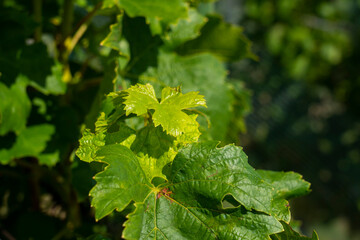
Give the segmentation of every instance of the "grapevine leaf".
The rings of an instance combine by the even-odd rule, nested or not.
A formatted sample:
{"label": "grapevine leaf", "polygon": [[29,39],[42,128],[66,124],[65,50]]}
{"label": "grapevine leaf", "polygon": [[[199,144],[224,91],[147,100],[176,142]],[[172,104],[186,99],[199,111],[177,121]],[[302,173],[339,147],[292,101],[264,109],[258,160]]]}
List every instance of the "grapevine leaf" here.
{"label": "grapevine leaf", "polygon": [[210,16],[209,20],[205,26],[201,30],[201,35],[195,39],[185,43],[179,47],[178,52],[183,55],[193,54],[197,54],[203,52],[210,52],[214,54],[223,60],[228,62],[231,61],[236,61],[246,57],[256,58],[251,52],[250,48],[251,46],[250,42],[243,34],[243,30],[242,28],[232,24],[226,23],[219,17],[215,16]]}
{"label": "grapevine leaf", "polygon": [[137,155],[139,163],[145,174],[149,182],[153,180],[156,177],[162,178],[166,180],[166,176],[162,173],[163,168],[169,163],[172,162],[175,157],[177,152],[172,148],[171,148],[166,152],[158,158],[155,158],[148,155],[143,155],[145,154],[141,153]]}
{"label": "grapevine leaf", "polygon": [[[177,92],[177,93],[162,99],[160,104],[156,106],[155,111],[153,115],[153,119],[155,126],[161,125],[168,134],[175,136],[179,136],[183,133],[187,132],[188,129],[197,124],[196,120],[182,111],[182,110],[199,106],[206,106],[206,104],[203,96],[199,95],[198,96],[198,92],[191,92],[184,94]],[[166,88],[162,91],[167,91]]]}
{"label": "grapevine leaf", "polygon": [[101,147],[105,145],[105,140],[107,128],[108,126],[107,121],[105,118],[105,114],[106,113],[102,112],[95,123],[95,133],[92,133],[89,129],[85,129],[82,134],[83,135],[79,142],[80,145],[76,152],[76,154],[79,158],[81,160],[86,162],[90,162],[98,160],[96,153]]}
{"label": "grapevine leaf", "polygon": [[[159,82],[163,85],[174,87],[181,85],[183,92],[188,92],[196,90],[199,90],[200,94],[205,96],[207,102],[208,108],[202,111],[209,116],[212,127],[209,130],[212,138],[218,140],[224,140],[232,115],[231,102],[232,104],[232,95],[229,86],[225,83],[226,71],[222,63],[215,57],[209,54],[203,54],[183,57],[175,54],[168,53],[164,51],[160,51],[157,68],[148,68],[148,69],[141,79],[144,82],[150,82],[159,89]],[[204,121],[199,123],[205,128],[209,125]]]}
{"label": "grapevine leaf", "polygon": [[[123,235],[124,239],[202,239],[269,239],[269,235],[282,231],[282,226],[271,214],[271,205],[266,203],[271,200],[272,187],[261,179],[254,169],[248,164],[246,156],[239,147],[229,146],[220,149],[216,148],[217,143],[209,142],[198,144],[194,144],[182,149],[175,158],[167,175],[168,182],[163,185],[158,191],[153,191],[142,201],[135,203],[136,210],[128,216]],[[224,197],[230,194],[245,207],[224,209],[221,204]],[[253,211],[254,209],[264,212]]]}
{"label": "grapevine leaf", "polygon": [[[220,148],[216,148],[217,142],[206,142],[204,143],[194,144],[182,149],[173,162],[171,172],[168,178],[176,188],[181,188],[181,194],[177,193],[177,199],[181,202],[186,202],[192,205],[197,202],[196,197],[202,195],[207,198],[221,202],[224,196],[230,194],[242,205],[248,210],[256,209],[255,210],[271,214],[272,210],[271,202],[273,189],[271,185],[265,182],[260,176],[247,162],[247,157],[241,148],[230,145]],[[196,191],[197,195],[193,195],[194,191]],[[178,192],[174,188],[173,192]],[[207,191],[211,188],[211,192]]]}
{"label": "grapevine leaf", "polygon": [[101,43],[102,46],[105,46],[111,48],[115,50],[120,51],[120,45],[122,34],[122,15],[118,15],[117,19],[117,23],[114,24],[110,26],[110,32],[107,36]]}
{"label": "grapevine leaf", "polygon": [[273,210],[274,215],[277,219],[290,223],[290,208],[289,203],[287,199],[307,194],[309,192],[310,184],[302,179],[301,175],[293,172],[280,172],[261,170],[257,170],[258,174],[275,189],[273,192],[272,202],[271,202]]}
{"label": "grapevine leaf", "polygon": [[131,150],[124,146],[115,144],[102,147],[97,154],[105,163],[109,164],[103,172],[98,173],[95,177],[97,183],[93,189],[89,192],[92,197],[91,205],[96,208],[95,217],[98,220],[109,214],[114,210],[122,211],[131,201],[139,202],[144,200],[147,194],[149,194],[150,184],[147,179],[145,174],[142,169],[135,154]]}
{"label": "grapevine leaf", "polygon": [[303,180],[301,175],[297,173],[293,172],[280,172],[264,170],[257,170],[257,172],[262,178],[273,186],[276,190],[276,197],[280,197],[283,198],[288,199],[305,195],[309,193],[310,183]]}
{"label": "grapevine leaf", "polygon": [[164,130],[169,134],[173,136],[180,136],[197,123],[195,119],[191,117],[184,112],[182,110],[199,106],[206,106],[204,98],[196,92],[191,92],[183,94],[179,91],[172,90],[168,87],[164,88],[162,95],[163,97],[160,104],[156,98],[154,88],[149,84],[144,85],[138,84],[125,91],[129,94],[125,98],[125,106],[126,114],[134,113],[138,115],[144,115],[150,108],[155,110],[152,118],[154,123],[155,127],[161,125]]}
{"label": "grapevine leaf", "polygon": [[13,131],[18,134],[25,129],[26,122],[30,112],[31,107],[31,103],[27,95],[26,90],[28,79],[21,75],[16,78],[16,83],[9,88],[4,84],[0,82],[0,135],[4,135],[8,132]]}
{"label": "grapevine leaf", "polygon": [[166,152],[170,150],[168,149],[173,146],[174,142],[174,137],[168,135],[163,131],[161,127],[155,127],[152,125],[148,125],[140,130],[136,135],[136,138],[131,147],[131,149],[135,154],[141,153],[145,154],[151,157],[158,158]]}
{"label": "grapevine leaf", "polygon": [[180,18],[186,17],[188,8],[183,0],[174,0],[170,1],[158,0],[117,0],[116,2],[119,7],[124,9],[130,17],[142,16],[148,18],[157,18],[165,22],[173,22]]}
{"label": "grapevine leaf", "polygon": [[162,44],[160,36],[155,36],[153,35],[149,26],[143,18],[131,18],[125,15],[123,19],[123,34],[125,38],[129,44],[130,55],[131,57],[125,69],[127,73],[136,76],[140,74],[146,70],[150,66],[156,66],[158,51],[159,46]]}
{"label": "grapevine leaf", "polygon": [[129,95],[124,98],[126,99],[124,103],[125,105],[126,115],[128,115],[132,113],[134,113],[139,116],[147,113],[148,109],[154,109],[154,107],[158,105],[158,101],[155,94],[154,88],[149,84],[143,85],[138,84],[134,86],[133,86],[126,90],[127,94]]}
{"label": "grapevine leaf", "polygon": [[162,174],[163,167],[174,159],[176,152],[174,149],[175,143],[175,138],[172,136],[166,134],[161,127],[155,127],[152,125],[148,125],[137,132],[135,140],[131,146],[132,151],[137,154],[140,164],[150,182],[154,177],[160,177],[166,179],[165,175]]}
{"label": "grapevine leaf", "polygon": [[194,9],[192,8],[190,9],[189,10],[189,14],[188,18],[184,19],[178,19],[180,20],[176,23],[170,25],[170,33],[167,34],[163,39],[166,45],[171,48],[174,48],[189,40],[190,40],[194,39],[200,35],[200,30],[206,22],[208,20]]}
{"label": "grapevine leaf", "polygon": [[[22,131],[18,136],[13,146],[9,149],[0,149],[0,163],[5,164],[9,163],[12,159],[26,157],[39,157],[40,152],[41,153],[46,149],[46,143],[50,140],[51,136],[55,131],[54,126],[49,124],[40,124],[42,125],[37,125],[29,127]],[[50,163],[45,162],[43,157],[39,158],[42,159],[41,163],[48,165],[52,165],[55,163],[48,162]]]}
{"label": "grapevine leaf", "polygon": [[100,148],[101,147],[105,145],[105,134],[103,133],[96,134],[92,133],[89,129],[85,129],[82,134],[82,137],[79,141],[80,145],[76,153],[80,160],[87,162],[91,162],[96,160],[96,153]]}
{"label": "grapevine leaf", "polygon": [[189,115],[189,117],[193,119],[192,123],[187,125],[185,131],[185,133],[177,137],[177,143],[184,145],[195,142],[197,142],[201,134],[199,130],[199,124],[196,120],[198,116],[199,115],[194,114],[193,115]]}
{"label": "grapevine leaf", "polygon": [[105,143],[108,145],[112,144],[116,144],[120,143],[124,141],[129,137],[134,134],[135,134],[135,131],[127,126],[123,123],[120,123],[119,122],[117,131],[107,133],[105,139]]}
{"label": "grapevine leaf", "polygon": [[283,232],[272,235],[271,238],[273,240],[319,240],[317,233],[314,231],[311,238],[305,237],[307,236],[302,236],[298,233],[293,230],[289,225],[284,222],[280,222],[283,226],[284,230]]}
{"label": "grapevine leaf", "polygon": [[192,206],[186,206],[169,197],[161,196],[158,200],[156,195],[152,195],[143,203],[135,203],[136,208],[135,212],[129,215],[129,219],[125,224],[125,228],[123,236],[126,239],[191,239],[195,240],[200,239],[225,239],[260,240],[267,239],[270,234],[278,232],[282,230],[281,224],[270,216],[261,214],[256,214],[249,212],[241,213],[241,211],[235,211],[231,213],[215,209],[209,209],[199,208]]}

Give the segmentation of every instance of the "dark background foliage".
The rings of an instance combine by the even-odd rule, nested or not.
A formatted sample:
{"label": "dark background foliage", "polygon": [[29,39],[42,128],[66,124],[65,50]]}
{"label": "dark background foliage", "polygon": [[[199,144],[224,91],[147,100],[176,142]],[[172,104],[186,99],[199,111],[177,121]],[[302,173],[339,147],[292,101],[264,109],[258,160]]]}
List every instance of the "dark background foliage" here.
{"label": "dark background foliage", "polygon": [[309,230],[316,225],[321,239],[359,239],[355,234],[360,224],[360,115],[359,108],[360,72],[359,68],[360,58],[360,2],[348,0],[328,1],[235,1],[227,0],[218,2],[217,7],[225,16],[227,20],[235,22],[244,27],[246,34],[253,42],[253,51],[260,57],[258,62],[246,60],[230,65],[231,75],[246,82],[246,86],[252,90],[252,112],[246,119],[247,133],[241,135],[240,145],[244,145],[250,159],[255,165],[274,170],[292,170],[302,173],[306,179],[312,183],[312,193],[306,197],[294,200],[293,213],[295,218],[303,220],[303,227]]}

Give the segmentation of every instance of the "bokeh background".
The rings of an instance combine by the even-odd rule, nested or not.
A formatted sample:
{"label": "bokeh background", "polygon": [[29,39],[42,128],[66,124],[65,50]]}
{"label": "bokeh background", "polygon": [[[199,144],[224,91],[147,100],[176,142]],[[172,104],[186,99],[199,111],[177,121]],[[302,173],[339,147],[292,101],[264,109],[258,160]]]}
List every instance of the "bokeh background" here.
{"label": "bokeh background", "polygon": [[259,57],[259,61],[245,60],[229,65],[230,76],[242,80],[252,92],[252,109],[246,120],[247,132],[240,137],[240,142],[253,165],[257,167],[274,170],[296,171],[302,174],[304,178],[312,183],[312,194],[292,201],[293,218],[302,220],[302,230],[309,234],[314,227],[322,240],[360,239],[360,62],[360,1],[352,0],[317,1],[287,0],[223,0],[216,3],[216,10],[225,16],[227,21],[238,24],[243,27],[246,35],[253,43],[253,51]]}

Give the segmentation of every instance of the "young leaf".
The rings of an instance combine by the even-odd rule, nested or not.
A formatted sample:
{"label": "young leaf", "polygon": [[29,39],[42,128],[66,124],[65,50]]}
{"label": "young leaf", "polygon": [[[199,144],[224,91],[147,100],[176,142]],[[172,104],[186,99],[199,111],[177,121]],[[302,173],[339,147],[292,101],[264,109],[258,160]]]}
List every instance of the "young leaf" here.
{"label": "young leaf", "polygon": [[183,112],[182,110],[199,106],[207,107],[203,96],[199,95],[198,96],[198,92],[191,92],[184,94],[178,92],[176,94],[169,96],[162,100],[160,104],[156,107],[153,115],[153,119],[155,126],[161,125],[168,134],[175,136],[179,136],[184,133],[195,124],[198,124],[195,119]]}
{"label": "young leaf", "polygon": [[154,88],[149,84],[144,85],[138,84],[125,91],[129,94],[125,98],[125,106],[126,114],[134,113],[139,116],[144,114],[151,109],[155,110],[152,119],[154,123],[155,127],[161,125],[164,130],[169,134],[173,136],[179,136],[184,133],[189,129],[191,129],[193,125],[198,123],[194,119],[182,111],[182,110],[199,106],[206,106],[204,98],[196,92],[191,92],[183,94],[179,91],[171,90],[171,88],[167,87],[163,89],[162,98],[160,104],[156,98]]}
{"label": "young leaf", "polygon": [[80,145],[76,152],[76,154],[79,158],[81,160],[87,162],[91,162],[96,160],[100,160],[97,157],[96,153],[101,147],[105,145],[105,140],[107,128],[108,126],[107,121],[105,118],[105,114],[106,113],[102,112],[95,123],[95,134],[90,131],[89,129],[85,129],[82,134],[83,135],[79,142]]}
{"label": "young leaf", "polygon": [[92,133],[89,129],[85,129],[82,134],[82,138],[78,141],[80,145],[76,152],[76,154],[79,158],[81,160],[87,162],[91,162],[96,160],[96,154],[97,150],[101,147],[105,145],[105,134],[103,133],[96,134]]}
{"label": "young leaf", "polygon": [[132,113],[134,113],[139,116],[147,113],[148,109],[153,109],[158,105],[158,101],[155,94],[154,88],[149,84],[144,85],[138,84],[134,86],[133,86],[126,90],[127,94],[129,95],[124,98],[126,99],[124,103],[125,105],[126,115],[128,115]]}
{"label": "young leaf", "polygon": [[[224,140],[232,115],[231,102],[232,104],[232,95],[229,86],[225,83],[226,73],[223,63],[211,54],[202,54],[190,56],[181,56],[163,51],[160,51],[157,68],[148,68],[148,70],[141,79],[145,82],[152,82],[156,88],[160,88],[158,83],[169,86],[174,87],[181,85],[183,91],[186,92],[199,90],[200,94],[205,96],[208,107],[202,111],[210,117],[211,127],[206,134],[210,134],[212,139],[220,140]],[[208,122],[204,121],[200,123],[204,129],[208,128]],[[155,79],[155,81],[147,80],[148,79]]]}

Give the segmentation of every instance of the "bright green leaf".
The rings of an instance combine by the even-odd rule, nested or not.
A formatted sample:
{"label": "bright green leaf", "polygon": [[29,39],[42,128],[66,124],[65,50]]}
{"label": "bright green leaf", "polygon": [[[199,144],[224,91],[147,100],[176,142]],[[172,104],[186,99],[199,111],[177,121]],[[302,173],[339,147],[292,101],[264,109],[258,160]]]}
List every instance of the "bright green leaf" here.
{"label": "bright green leaf", "polygon": [[86,162],[90,162],[98,160],[96,153],[101,147],[105,145],[105,140],[107,128],[108,126],[107,121],[105,118],[105,114],[106,113],[102,112],[95,123],[95,133],[92,133],[89,129],[85,129],[82,134],[83,135],[79,142],[80,145],[76,152],[76,154],[79,158],[81,160]]}
{"label": "bright green leaf", "polygon": [[138,115],[143,115],[150,109],[155,109],[154,113],[152,117],[155,127],[161,125],[164,130],[169,134],[173,136],[179,136],[187,131],[192,126],[197,123],[195,120],[184,112],[182,110],[199,106],[206,106],[204,98],[196,92],[191,92],[184,94],[178,91],[172,91],[168,87],[164,89],[162,96],[165,98],[159,103],[156,98],[154,88],[149,84],[144,85],[138,84],[125,91],[129,94],[125,98],[125,106],[126,114],[134,113]]}
{"label": "bright green leaf", "polygon": [[289,203],[287,200],[291,198],[301,196],[309,193],[310,184],[302,179],[302,175],[292,172],[280,172],[261,170],[257,170],[258,174],[276,190],[273,192],[272,203],[271,201],[274,216],[278,219],[284,221],[288,223],[290,222],[290,208]]}
{"label": "bright green leaf", "polygon": [[175,22],[178,18],[182,18],[187,16],[187,4],[182,0],[173,0],[169,1],[165,0],[117,0],[116,2],[119,7],[124,9],[127,14],[131,17],[141,16],[148,18],[157,18],[165,22]]}
{"label": "bright green leaf", "polygon": [[149,182],[147,181],[146,176],[141,167],[135,154],[125,146],[115,144],[102,147],[97,153],[104,163],[109,164],[103,172],[98,173],[95,177],[97,183],[93,189],[89,192],[92,197],[91,205],[96,208],[95,216],[97,220],[102,218],[111,213],[115,209],[119,211],[123,210],[131,201],[142,201],[150,191],[151,186]]}
{"label": "bright green leaf", "polygon": [[[144,82],[151,82],[158,89],[162,85],[174,87],[181,85],[183,92],[187,92],[199,90],[200,94],[205,96],[208,108],[202,111],[209,116],[211,124],[210,133],[213,139],[219,140],[223,140],[228,130],[228,126],[232,116],[232,111],[231,107],[232,99],[232,95],[229,86],[225,83],[226,71],[222,63],[215,57],[209,54],[203,54],[183,57],[175,54],[168,53],[164,51],[160,51],[157,68],[148,68],[147,72],[140,79]],[[208,123],[204,121],[200,122],[204,128],[207,129]]]}
{"label": "bright green leaf", "polygon": [[125,105],[126,115],[128,115],[132,113],[134,113],[139,116],[147,113],[148,109],[154,109],[154,107],[158,105],[158,101],[155,94],[154,88],[149,84],[143,85],[139,84],[134,86],[133,86],[126,90],[127,94],[129,95],[124,98],[126,99],[124,103]]}
{"label": "bright green leaf", "polygon": [[96,160],[96,154],[97,150],[101,147],[105,145],[105,135],[104,133],[96,134],[92,133],[89,129],[85,129],[82,134],[82,138],[79,141],[80,145],[76,152],[76,154],[79,158],[80,160],[88,162],[91,162]]}
{"label": "bright green leaf", "polygon": [[273,186],[276,190],[276,197],[280,197],[283,198],[288,199],[305,195],[309,193],[310,183],[309,183],[302,179],[302,177],[300,174],[293,172],[280,172],[264,170],[257,170],[257,172],[262,178]]}

